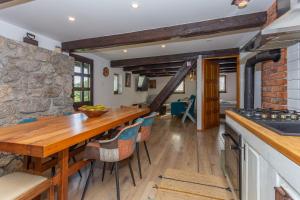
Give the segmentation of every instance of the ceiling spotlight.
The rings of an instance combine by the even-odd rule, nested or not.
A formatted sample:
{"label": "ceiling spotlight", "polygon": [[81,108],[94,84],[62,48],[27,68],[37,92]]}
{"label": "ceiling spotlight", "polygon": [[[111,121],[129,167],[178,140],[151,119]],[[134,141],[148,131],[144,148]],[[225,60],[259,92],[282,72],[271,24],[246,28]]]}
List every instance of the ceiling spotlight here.
{"label": "ceiling spotlight", "polygon": [[132,6],[131,4],[132,8],[136,8],[135,9],[139,7],[139,4],[135,2],[133,4],[132,2]]}
{"label": "ceiling spotlight", "polygon": [[233,0],[232,3],[232,5],[235,5],[240,9],[247,7],[247,6],[250,1],[251,0]]}
{"label": "ceiling spotlight", "polygon": [[166,45],[164,44],[160,46],[163,48],[166,48]]}
{"label": "ceiling spotlight", "polygon": [[76,20],[75,17],[69,16],[68,19],[69,21],[74,22]]}
{"label": "ceiling spotlight", "polygon": [[129,51],[126,49],[124,49],[123,52],[126,53]]}

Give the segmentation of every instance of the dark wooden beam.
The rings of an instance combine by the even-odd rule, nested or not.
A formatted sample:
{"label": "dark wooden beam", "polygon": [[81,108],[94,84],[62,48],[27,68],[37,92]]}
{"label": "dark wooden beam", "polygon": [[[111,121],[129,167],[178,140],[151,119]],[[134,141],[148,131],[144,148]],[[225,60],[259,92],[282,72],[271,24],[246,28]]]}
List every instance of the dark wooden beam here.
{"label": "dark wooden beam", "polygon": [[115,60],[111,61],[111,67],[128,67],[140,65],[146,65],[159,64],[168,63],[183,62],[185,61],[197,59],[200,54],[204,57],[211,57],[226,56],[239,54],[239,50],[238,48],[234,48],[232,49],[225,49],[217,50],[205,51],[188,53],[160,56],[151,57],[137,58],[121,60]]}
{"label": "dark wooden beam", "polygon": [[163,77],[167,77],[174,76],[174,75],[163,74],[165,75],[147,75],[148,78]]}
{"label": "dark wooden beam", "polygon": [[257,13],[243,15],[223,18],[187,24],[173,26],[154,29],[135,32],[115,35],[92,38],[73,41],[63,42],[62,45],[62,49],[65,51],[72,51],[80,49],[93,49],[108,48],[128,45],[132,45],[168,40],[175,38],[185,38],[199,36],[203,36],[212,35],[220,33],[225,34],[223,33],[229,32],[257,27],[260,27],[266,23],[267,17],[266,12],[261,12]]}
{"label": "dark wooden beam", "polygon": [[221,72],[219,73],[233,73],[238,71],[235,69],[229,69],[231,70],[225,69],[227,70],[224,69],[219,71]]}
{"label": "dark wooden beam", "polygon": [[172,76],[176,75],[176,73],[166,73],[162,74],[144,74],[145,76],[150,77],[159,77]]}
{"label": "dark wooden beam", "polygon": [[223,68],[228,67],[235,67],[236,69],[237,65],[235,63],[231,64],[231,63],[227,64],[219,64],[220,67],[225,67]]}
{"label": "dark wooden beam", "polygon": [[26,3],[34,0],[0,0],[0,9],[2,9],[15,6],[21,4]]}
{"label": "dark wooden beam", "polygon": [[172,63],[165,63],[161,64],[147,65],[139,66],[141,65],[129,67],[124,67],[123,70],[126,71],[137,71],[141,70],[156,69],[172,68],[176,69],[177,68],[183,67],[181,66],[185,63],[183,62],[176,62]]}
{"label": "dark wooden beam", "polygon": [[152,102],[150,105],[151,112],[152,111],[157,111],[169,97],[171,95],[181,82],[188,74],[192,69],[196,68],[197,64],[197,61],[195,60],[191,61],[187,61],[183,66],[169,81],[156,97]]}
{"label": "dark wooden beam", "polygon": [[165,68],[163,69],[154,69],[142,70],[132,71],[133,74],[149,73],[155,73],[170,72],[176,72],[181,68],[174,68],[176,69],[172,68]]}
{"label": "dark wooden beam", "polygon": [[232,63],[230,64],[235,63],[237,63],[237,58],[227,58],[223,59],[213,59],[211,60],[219,64],[227,64]]}

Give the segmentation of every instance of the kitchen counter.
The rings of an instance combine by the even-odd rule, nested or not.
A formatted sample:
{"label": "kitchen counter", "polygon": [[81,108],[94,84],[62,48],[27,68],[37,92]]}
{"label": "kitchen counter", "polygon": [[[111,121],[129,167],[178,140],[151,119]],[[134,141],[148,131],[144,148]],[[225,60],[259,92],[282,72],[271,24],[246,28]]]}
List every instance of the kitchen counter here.
{"label": "kitchen counter", "polygon": [[226,111],[226,115],[228,116],[237,122],[256,136],[285,156],[295,163],[300,166],[300,137],[294,136],[283,136],[278,134],[273,131],[262,126],[232,111]]}

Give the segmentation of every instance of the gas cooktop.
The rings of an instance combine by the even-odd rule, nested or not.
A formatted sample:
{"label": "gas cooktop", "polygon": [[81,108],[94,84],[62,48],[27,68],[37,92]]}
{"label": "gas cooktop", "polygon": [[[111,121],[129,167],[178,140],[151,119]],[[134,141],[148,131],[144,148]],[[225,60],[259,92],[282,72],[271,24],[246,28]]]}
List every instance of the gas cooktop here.
{"label": "gas cooktop", "polygon": [[284,110],[259,109],[247,110],[241,109],[237,109],[236,112],[245,117],[256,122],[257,123],[281,135],[290,136],[300,136],[300,113],[296,111]]}

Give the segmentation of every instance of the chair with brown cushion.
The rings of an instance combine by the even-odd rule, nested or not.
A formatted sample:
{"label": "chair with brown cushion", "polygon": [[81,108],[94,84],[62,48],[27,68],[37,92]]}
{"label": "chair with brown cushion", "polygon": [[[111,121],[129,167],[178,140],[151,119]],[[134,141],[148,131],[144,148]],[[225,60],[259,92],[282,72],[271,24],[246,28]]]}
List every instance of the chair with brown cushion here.
{"label": "chair with brown cushion", "polygon": [[140,157],[140,143],[144,143],[144,145],[148,159],[150,166],[151,164],[151,160],[146,142],[150,139],[151,132],[155,117],[157,116],[157,113],[154,112],[149,115],[143,118],[144,120],[141,126],[139,133],[138,133],[136,150],[137,154],[138,165],[140,178],[142,178],[141,166]]}
{"label": "chair with brown cushion", "polygon": [[[130,159],[135,151],[137,135],[142,123],[143,123],[143,119],[137,119],[134,124],[126,127],[121,130],[114,138],[107,140],[97,140],[93,142],[88,143],[86,147],[85,154],[85,158],[92,161],[90,170],[85,187],[83,192],[82,199],[84,199],[85,195],[89,182],[91,176],[93,171],[95,160],[99,160],[105,163],[113,163],[114,165],[116,184],[117,196],[117,200],[120,200],[119,176],[118,167],[119,169],[118,163],[123,160],[128,159],[128,163],[130,171],[134,186],[135,186],[135,182]],[[102,168],[105,170],[105,167]]]}
{"label": "chair with brown cushion", "polygon": [[48,179],[42,176],[35,175],[22,172],[15,172],[10,174],[0,177],[0,200],[29,200],[34,198],[40,195],[47,190],[48,190],[48,199],[50,200],[54,200],[54,190],[51,179]]}

